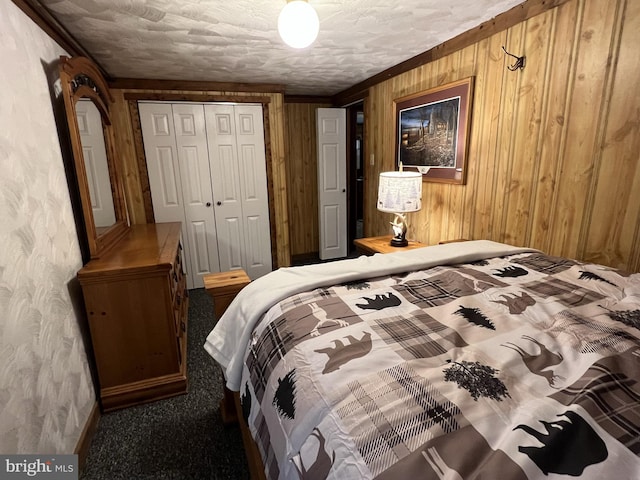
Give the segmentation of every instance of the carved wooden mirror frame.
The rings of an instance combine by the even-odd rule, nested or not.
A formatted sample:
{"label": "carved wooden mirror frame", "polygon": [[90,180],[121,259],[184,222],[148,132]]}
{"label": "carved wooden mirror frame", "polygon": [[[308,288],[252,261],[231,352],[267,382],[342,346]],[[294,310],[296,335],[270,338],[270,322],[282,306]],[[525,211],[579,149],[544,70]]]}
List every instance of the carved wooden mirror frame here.
{"label": "carved wooden mirror frame", "polygon": [[[95,64],[85,57],[70,57],[62,56],[60,60],[60,77],[70,137],[88,244],[91,258],[98,258],[126,234],[129,228],[123,185],[116,156],[115,143],[111,115],[112,97],[106,82]],[[108,169],[115,219],[112,225],[98,229],[95,222],[88,178],[76,108],[80,99],[88,99],[94,104],[101,116]]]}

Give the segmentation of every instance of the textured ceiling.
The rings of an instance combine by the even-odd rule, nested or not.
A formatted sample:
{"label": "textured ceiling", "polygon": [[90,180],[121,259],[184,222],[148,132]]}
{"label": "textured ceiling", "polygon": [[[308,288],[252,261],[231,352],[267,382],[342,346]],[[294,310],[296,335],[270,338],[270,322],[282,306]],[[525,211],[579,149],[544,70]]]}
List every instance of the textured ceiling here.
{"label": "textured ceiling", "polygon": [[277,17],[287,0],[39,0],[113,78],[131,78],[285,84],[287,94],[333,95],[480,24],[522,2],[516,0],[310,0],[320,19],[320,33],[315,43],[306,49],[297,50],[284,45],[276,31]]}

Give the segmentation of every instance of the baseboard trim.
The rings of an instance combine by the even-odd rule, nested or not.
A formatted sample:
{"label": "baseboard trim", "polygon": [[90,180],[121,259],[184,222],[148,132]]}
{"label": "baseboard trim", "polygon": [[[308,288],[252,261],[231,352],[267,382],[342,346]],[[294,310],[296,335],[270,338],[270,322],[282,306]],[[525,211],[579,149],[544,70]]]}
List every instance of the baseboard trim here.
{"label": "baseboard trim", "polygon": [[74,453],[78,455],[78,464],[79,472],[83,472],[88,455],[91,442],[96,432],[101,415],[99,406],[97,401],[95,401],[81,434],[74,451]]}
{"label": "baseboard trim", "polygon": [[[186,368],[186,345],[181,345],[182,349],[182,358],[179,372],[134,382],[111,387],[102,388],[100,392],[100,396],[102,411],[106,413],[114,410],[167,398],[178,395],[186,394],[188,390],[188,384]],[[185,336],[181,337],[186,340]]]}

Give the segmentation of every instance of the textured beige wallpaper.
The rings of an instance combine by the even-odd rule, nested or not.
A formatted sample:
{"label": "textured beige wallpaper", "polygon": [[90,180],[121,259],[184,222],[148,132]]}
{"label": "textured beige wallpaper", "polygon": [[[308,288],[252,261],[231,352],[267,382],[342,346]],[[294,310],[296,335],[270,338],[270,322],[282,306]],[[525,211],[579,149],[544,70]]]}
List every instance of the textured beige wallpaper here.
{"label": "textured beige wallpaper", "polygon": [[55,62],[64,51],[42,31],[9,0],[1,0],[0,5],[0,138],[0,453],[72,453],[95,400],[95,396],[80,329],[69,290],[82,263],[44,64]]}

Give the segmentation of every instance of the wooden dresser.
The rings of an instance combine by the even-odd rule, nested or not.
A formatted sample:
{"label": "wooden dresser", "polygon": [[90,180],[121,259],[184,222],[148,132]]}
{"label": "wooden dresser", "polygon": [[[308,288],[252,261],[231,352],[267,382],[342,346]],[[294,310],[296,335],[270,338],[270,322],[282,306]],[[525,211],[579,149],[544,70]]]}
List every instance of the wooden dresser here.
{"label": "wooden dresser", "polygon": [[187,389],[186,354],[186,340],[188,297],[182,261],[182,248],[180,240],[180,223],[161,223],[131,226],[126,236],[100,258],[91,261],[79,271],[78,276],[83,292],[99,380],[100,396],[103,412],[184,393]]}

